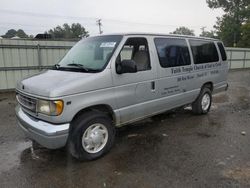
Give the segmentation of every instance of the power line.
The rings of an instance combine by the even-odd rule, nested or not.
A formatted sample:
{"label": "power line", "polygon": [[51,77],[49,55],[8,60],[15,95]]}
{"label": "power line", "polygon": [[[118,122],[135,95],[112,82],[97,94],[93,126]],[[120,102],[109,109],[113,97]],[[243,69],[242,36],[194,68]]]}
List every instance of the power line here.
{"label": "power line", "polygon": [[53,14],[48,14],[36,13],[32,12],[18,11],[14,10],[0,9],[0,13],[14,14],[19,15],[26,16],[41,17],[39,18],[44,17],[42,18],[46,17],[51,19],[52,18],[57,18],[74,19],[78,19],[76,20],[82,19],[80,20],[85,19],[96,20],[96,18],[90,17],[80,17],[72,16],[68,16]]}
{"label": "power line", "polygon": [[25,24],[18,23],[8,22],[0,22],[0,25],[13,25],[25,27],[36,27],[41,28],[52,27],[48,25],[43,25],[45,24],[41,25]]}
{"label": "power line", "polygon": [[[167,27],[180,27],[180,25],[174,25],[162,24],[152,23],[136,22],[132,22],[123,20],[107,19],[102,19],[105,21],[114,22],[127,24],[132,25],[145,25],[152,26]],[[189,26],[187,27],[195,28],[199,28],[202,26]]]}
{"label": "power line", "polygon": [[[0,20],[0,25],[12,25],[26,27],[31,27],[35,28],[34,27],[38,28],[42,28],[55,27],[59,25],[61,24],[52,24],[48,25],[48,24],[46,25],[42,24],[44,25],[30,24],[15,23],[13,22],[1,22]],[[90,23],[86,24],[87,25],[97,25],[93,23],[88,24]]]}
{"label": "power line", "polygon": [[[85,19],[90,20],[99,20],[99,18],[91,17],[84,17],[72,16],[68,16],[53,14],[45,14],[29,12],[20,11],[8,10],[4,9],[0,9],[0,13],[16,14],[17,15],[27,16],[47,18],[60,18],[77,20],[81,20]],[[123,23],[131,25],[146,25],[150,26],[167,27],[178,27],[181,25],[173,25],[161,24],[149,23],[137,22],[133,22],[122,20],[111,19],[107,18],[103,18],[102,20],[109,22]],[[196,25],[198,26],[189,26],[187,27],[196,28],[201,28],[202,26],[198,25],[200,26]]]}

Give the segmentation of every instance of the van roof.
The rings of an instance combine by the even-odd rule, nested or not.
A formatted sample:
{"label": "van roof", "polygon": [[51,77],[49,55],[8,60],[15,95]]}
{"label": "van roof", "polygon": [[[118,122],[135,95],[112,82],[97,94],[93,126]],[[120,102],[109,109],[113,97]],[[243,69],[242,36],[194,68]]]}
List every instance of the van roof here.
{"label": "van roof", "polygon": [[217,39],[205,37],[201,37],[186,35],[181,35],[171,34],[155,33],[147,33],[133,32],[129,32],[127,33],[116,33],[104,34],[101,36],[115,35],[130,36],[135,35],[150,36],[157,36],[172,37],[188,38],[197,39],[203,39],[207,40],[220,41]]}

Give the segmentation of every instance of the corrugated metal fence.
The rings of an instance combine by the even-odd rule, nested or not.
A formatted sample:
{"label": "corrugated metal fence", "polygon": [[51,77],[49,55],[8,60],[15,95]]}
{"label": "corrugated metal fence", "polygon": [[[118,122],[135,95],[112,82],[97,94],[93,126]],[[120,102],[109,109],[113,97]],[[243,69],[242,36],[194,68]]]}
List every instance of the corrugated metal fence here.
{"label": "corrugated metal fence", "polygon": [[226,48],[228,60],[230,69],[245,68],[250,68],[250,48]]}
{"label": "corrugated metal fence", "polygon": [[[74,41],[44,41],[24,40],[0,39],[0,90],[11,89],[15,88],[16,82],[23,78],[37,73],[43,69],[45,69],[52,65],[56,64],[67,52],[75,43]],[[250,68],[250,49],[238,48],[227,48],[227,52],[230,66],[231,69],[240,68]]]}
{"label": "corrugated metal fence", "polygon": [[56,64],[67,52],[75,43],[71,41],[42,41],[26,40],[0,39],[0,90],[7,89],[11,89],[15,87],[17,81],[23,78],[37,73],[43,69],[45,69],[52,65]]}

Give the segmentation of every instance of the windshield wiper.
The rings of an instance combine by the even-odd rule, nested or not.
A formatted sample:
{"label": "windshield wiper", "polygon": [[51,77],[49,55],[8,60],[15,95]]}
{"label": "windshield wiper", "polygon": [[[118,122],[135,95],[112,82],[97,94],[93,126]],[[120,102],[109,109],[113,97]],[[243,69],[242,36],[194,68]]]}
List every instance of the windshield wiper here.
{"label": "windshield wiper", "polygon": [[86,68],[84,65],[76,63],[69,63],[71,64],[67,64],[67,66],[74,66],[82,69],[86,71],[87,73],[89,70],[89,68]]}
{"label": "windshield wiper", "polygon": [[[73,68],[76,72],[76,70],[80,71],[89,72],[98,72],[101,70],[97,69],[86,68],[84,65],[75,63],[71,63],[69,64],[65,65],[67,66],[62,66],[59,64],[54,64],[56,65],[52,68],[55,70],[55,69],[58,70],[66,70],[70,71],[68,70],[73,70]],[[75,67],[77,68],[74,68]]]}

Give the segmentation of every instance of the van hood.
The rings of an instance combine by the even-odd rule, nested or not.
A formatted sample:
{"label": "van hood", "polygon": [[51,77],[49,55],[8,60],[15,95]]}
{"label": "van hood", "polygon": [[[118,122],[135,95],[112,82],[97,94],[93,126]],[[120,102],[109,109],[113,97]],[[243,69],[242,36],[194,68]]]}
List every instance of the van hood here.
{"label": "van hood", "polygon": [[22,81],[18,82],[16,89],[22,92],[22,91],[26,93],[40,96],[52,98],[59,97],[79,93],[90,91],[98,89],[110,87],[112,85],[112,81],[110,71],[110,69],[106,69],[99,73],[91,73],[75,72],[56,70],[48,70],[46,71],[22,80]]}

